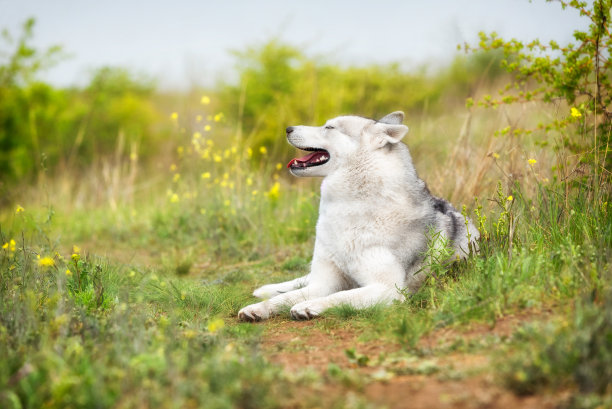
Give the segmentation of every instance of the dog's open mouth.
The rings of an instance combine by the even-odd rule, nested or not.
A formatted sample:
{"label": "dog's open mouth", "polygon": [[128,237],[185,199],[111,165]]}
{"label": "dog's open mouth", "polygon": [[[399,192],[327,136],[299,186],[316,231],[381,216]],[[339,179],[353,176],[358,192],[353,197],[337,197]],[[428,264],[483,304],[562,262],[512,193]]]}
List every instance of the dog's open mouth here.
{"label": "dog's open mouth", "polygon": [[330,157],[329,153],[326,150],[314,148],[306,148],[302,150],[311,151],[313,152],[301,158],[294,158],[287,164],[287,168],[297,169],[298,168],[304,168],[322,165],[328,162]]}

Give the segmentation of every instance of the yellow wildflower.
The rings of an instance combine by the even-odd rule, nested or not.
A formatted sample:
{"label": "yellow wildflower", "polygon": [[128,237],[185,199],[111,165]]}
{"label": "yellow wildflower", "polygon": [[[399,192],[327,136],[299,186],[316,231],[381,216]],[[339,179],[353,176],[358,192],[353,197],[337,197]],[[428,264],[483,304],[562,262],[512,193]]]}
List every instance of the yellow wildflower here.
{"label": "yellow wildflower", "polygon": [[4,249],[8,249],[9,245],[9,243],[7,242],[3,244],[2,248]]}
{"label": "yellow wildflower", "polygon": [[214,116],[214,121],[217,122],[221,121],[223,119],[224,115],[223,113],[219,113]]}
{"label": "yellow wildflower", "polygon": [[71,255],[71,259],[75,262],[78,262],[80,259],[80,254],[76,253],[74,253]]}
{"label": "yellow wildflower", "polygon": [[281,163],[277,163],[276,166],[276,170],[281,170],[283,166]]}
{"label": "yellow wildflower", "polygon": [[248,149],[247,147],[247,154],[249,158],[251,158],[253,154],[253,150],[249,147]]}
{"label": "yellow wildflower", "polygon": [[131,270],[129,274],[129,277],[134,277],[136,274],[137,273],[133,270]]}
{"label": "yellow wildflower", "polygon": [[267,193],[267,195],[270,199],[275,200],[276,200],[279,198],[280,192],[280,184],[279,182],[275,182],[273,186],[271,188]]}
{"label": "yellow wildflower", "polygon": [[253,181],[251,177],[248,177],[246,180],[246,182],[247,186],[251,186],[253,183]]}
{"label": "yellow wildflower", "polygon": [[580,118],[582,115],[578,109],[574,107],[572,107],[570,113],[572,117],[576,118]]}
{"label": "yellow wildflower", "polygon": [[197,115],[196,118],[196,122],[201,122],[203,118],[201,115]]}
{"label": "yellow wildflower", "polygon": [[214,154],[213,157],[214,161],[217,162],[222,162],[222,157],[220,155],[216,154]]}
{"label": "yellow wildflower", "polygon": [[207,213],[207,209],[203,208],[201,208],[200,211],[201,214],[204,215]]}
{"label": "yellow wildflower", "polygon": [[208,105],[210,102],[210,98],[208,96],[204,95],[205,96],[202,96],[201,100],[201,104]]}
{"label": "yellow wildflower", "polygon": [[179,196],[175,193],[171,195],[170,200],[171,203],[177,203],[179,200]]}
{"label": "yellow wildflower", "polygon": [[175,173],[173,177],[173,181],[174,183],[178,182],[179,178],[180,180],[180,175],[179,173]]}
{"label": "yellow wildflower", "polygon": [[229,179],[229,175],[227,172],[223,174],[223,179],[227,180]]}
{"label": "yellow wildflower", "polygon": [[72,252],[75,253],[79,254],[81,252],[81,248],[79,246],[75,245],[73,245]]}
{"label": "yellow wildflower", "polygon": [[184,147],[183,146],[179,146],[178,148],[177,146],[177,153],[180,155],[182,155],[184,151]]}
{"label": "yellow wildflower", "polygon": [[210,172],[205,172],[201,174],[201,178],[204,179],[209,179],[211,176]]}
{"label": "yellow wildflower", "polygon": [[200,132],[194,132],[193,134],[193,138],[197,140],[198,139],[202,137],[200,136],[202,136]]}
{"label": "yellow wildflower", "polygon": [[174,163],[172,164],[171,164],[169,169],[173,172],[176,171],[177,167]]}
{"label": "yellow wildflower", "polygon": [[171,119],[173,120],[177,120],[178,118],[178,113],[176,112],[172,112],[170,116]]}
{"label": "yellow wildflower", "polygon": [[21,205],[17,205],[16,208],[15,213],[17,214],[23,212],[25,210]]}
{"label": "yellow wildflower", "polygon": [[134,152],[133,151],[130,155],[130,160],[134,162],[135,161],[138,159],[138,155]]}
{"label": "yellow wildflower", "polygon": [[513,201],[513,196],[511,195],[507,197],[507,201]]}
{"label": "yellow wildflower", "polygon": [[500,157],[501,156],[497,153],[496,152],[492,153],[492,155],[495,159],[499,159]]}
{"label": "yellow wildflower", "polygon": [[231,204],[230,200],[226,199],[224,202],[224,206],[229,207]]}
{"label": "yellow wildflower", "polygon": [[39,258],[38,263],[39,266],[44,267],[50,267],[54,266],[55,263],[53,258],[46,256],[47,257]]}
{"label": "yellow wildflower", "polygon": [[205,125],[204,127],[204,131],[209,131],[211,130],[211,126],[209,125]]}
{"label": "yellow wildflower", "polygon": [[67,276],[71,276],[73,273],[69,270],[71,269],[66,269],[65,274]]}
{"label": "yellow wildflower", "polygon": [[265,146],[261,146],[259,149],[259,151],[262,155],[266,155],[267,153],[267,148]]}
{"label": "yellow wildflower", "polygon": [[533,159],[528,159],[528,163],[531,165],[533,165],[537,163],[537,160]]}
{"label": "yellow wildflower", "polygon": [[223,320],[219,318],[218,318],[209,322],[207,328],[210,333],[214,333],[218,331],[223,328],[225,324]]}

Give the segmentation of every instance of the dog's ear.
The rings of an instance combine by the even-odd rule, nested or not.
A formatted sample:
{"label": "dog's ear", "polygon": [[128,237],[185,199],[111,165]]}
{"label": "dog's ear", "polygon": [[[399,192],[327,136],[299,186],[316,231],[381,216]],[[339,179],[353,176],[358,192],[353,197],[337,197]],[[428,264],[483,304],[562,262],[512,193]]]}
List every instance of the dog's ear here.
{"label": "dog's ear", "polygon": [[394,144],[400,142],[403,137],[407,134],[409,129],[407,126],[400,124],[388,124],[379,122],[376,126],[377,130],[376,135],[376,140],[375,145],[378,147],[382,147],[389,143]]}
{"label": "dog's ear", "polygon": [[401,111],[396,111],[389,114],[378,120],[378,122],[394,125],[401,125],[403,121],[404,117],[404,113]]}

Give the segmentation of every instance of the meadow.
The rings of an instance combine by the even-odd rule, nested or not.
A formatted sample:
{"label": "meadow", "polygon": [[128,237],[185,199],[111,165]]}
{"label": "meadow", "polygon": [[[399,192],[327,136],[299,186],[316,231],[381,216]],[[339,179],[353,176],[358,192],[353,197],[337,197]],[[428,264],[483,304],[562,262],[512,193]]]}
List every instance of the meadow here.
{"label": "meadow", "polygon": [[[61,62],[61,49],[35,50],[28,45],[35,31],[35,21],[25,22],[22,33],[5,44],[10,56],[0,67],[0,408],[224,408],[515,407],[612,407],[612,221],[610,136],[612,123],[609,0],[588,5],[569,3],[593,22],[587,33],[577,33],[575,46],[519,42],[487,34],[447,66],[407,71],[396,65],[349,67],[323,62],[277,40],[251,47],[236,55],[237,82],[181,93],[156,90],[154,81],[120,68],[104,67],[94,73],[88,86],[78,89],[57,89],[36,79],[41,67]],[[320,125],[329,117],[350,113],[376,118],[403,109],[410,132],[406,138],[417,169],[433,193],[448,199],[476,222],[481,234],[480,253],[452,266],[434,259],[428,283],[404,302],[360,311],[341,306],[309,322],[292,321],[288,311],[264,323],[238,323],[237,310],[255,300],[250,294],[259,285],[293,278],[308,273],[317,216],[320,180],[295,180],[284,167],[295,154],[283,137],[286,125]]]}

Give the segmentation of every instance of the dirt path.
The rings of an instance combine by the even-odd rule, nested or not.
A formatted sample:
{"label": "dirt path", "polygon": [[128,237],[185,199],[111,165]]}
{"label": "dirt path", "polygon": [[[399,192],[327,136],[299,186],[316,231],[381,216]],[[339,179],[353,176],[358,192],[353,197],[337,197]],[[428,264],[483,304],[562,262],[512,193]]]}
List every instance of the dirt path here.
{"label": "dirt path", "polygon": [[[391,340],[379,339],[361,343],[358,331],[346,328],[325,328],[315,322],[299,322],[277,319],[270,321],[263,338],[262,349],[269,360],[282,366],[290,373],[298,373],[307,369],[316,371],[328,381],[335,377],[338,382],[328,382],[315,388],[313,392],[319,394],[325,402],[334,402],[348,394],[355,394],[377,407],[400,408],[553,408],[557,407],[567,396],[557,395],[518,396],[504,388],[495,377],[495,369],[491,367],[490,354],[496,347],[494,342],[489,348],[479,349],[475,352],[456,351],[448,347],[458,343],[463,344],[486,337],[493,339],[507,337],[523,322],[536,318],[543,319],[547,313],[538,312],[507,316],[497,321],[494,327],[484,324],[473,324],[466,328],[437,330],[422,338],[418,346],[420,351],[431,351],[425,355],[414,354],[402,349],[401,345]],[[356,351],[347,355],[347,349]]]}

